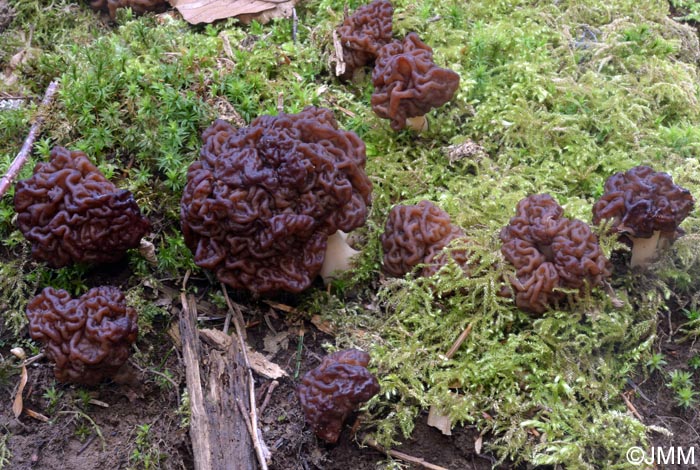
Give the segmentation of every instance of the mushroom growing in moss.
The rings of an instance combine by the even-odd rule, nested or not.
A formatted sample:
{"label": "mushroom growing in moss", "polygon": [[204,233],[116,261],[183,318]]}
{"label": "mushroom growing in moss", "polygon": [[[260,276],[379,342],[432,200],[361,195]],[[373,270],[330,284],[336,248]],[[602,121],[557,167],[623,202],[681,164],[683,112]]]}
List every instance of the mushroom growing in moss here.
{"label": "mushroom growing in moss", "polygon": [[[412,271],[414,267],[420,264],[425,264],[420,275],[428,277],[435,274],[447,261],[442,252],[454,239],[467,239],[462,229],[451,223],[450,215],[429,201],[423,200],[415,205],[396,205],[390,211],[381,240],[384,254],[383,261],[383,269],[387,274],[398,277]],[[467,254],[460,250],[449,253],[460,265],[467,266]]]}
{"label": "mushroom growing in moss", "polygon": [[694,208],[694,199],[688,190],[674,184],[670,174],[655,171],[649,166],[636,166],[625,172],[618,172],[608,178],[604,187],[604,193],[593,207],[593,223],[598,224],[605,220],[612,220],[611,229],[619,235],[621,240],[632,245],[631,266],[647,266],[656,256],[658,249],[667,247],[683,234],[680,224]]}
{"label": "mushroom growing in moss", "polygon": [[246,289],[256,293],[266,293],[278,291],[299,292],[307,288],[322,269],[330,237],[339,230],[349,232],[365,223],[372,186],[364,170],[366,156],[364,143],[355,133],[339,130],[331,110],[309,107],[299,113],[258,117],[246,128],[236,129],[220,119],[204,132],[201,157],[190,166],[181,203],[181,222],[186,244],[192,251],[197,265],[214,271],[219,280],[234,288]]}
{"label": "mushroom growing in moss", "polygon": [[576,289],[580,291],[587,287],[601,286],[610,275],[609,262],[602,252],[597,239],[587,224],[579,220],[562,217],[563,209],[549,194],[535,194],[522,199],[517,205],[515,217],[511,218],[509,224],[500,231],[500,238],[503,243],[501,251],[506,260],[516,268],[516,276],[510,279],[517,307],[535,314],[540,314],[566,296],[560,289]]}
{"label": "mushroom growing in moss", "polygon": [[401,41],[394,41],[382,47],[379,51],[372,77],[375,89],[371,99],[371,107],[380,117],[390,119],[392,129],[399,131],[408,125],[415,130],[422,130],[427,126],[424,116],[430,109],[439,107],[451,100],[459,86],[460,76],[452,70],[439,67],[433,62],[433,53],[431,48],[421,41],[416,33],[410,33]]}
{"label": "mushroom growing in moss", "polygon": [[49,162],[37,164],[30,178],[17,182],[14,203],[19,229],[32,244],[32,254],[35,259],[45,261],[49,266],[59,268],[76,262],[97,263],[107,263],[121,260],[129,249],[138,247],[141,239],[150,229],[150,222],[141,215],[138,205],[129,191],[117,189],[89,160],[83,152],[73,151],[57,146],[52,149]]}
{"label": "mushroom growing in moss", "polygon": [[138,331],[136,311],[126,305],[123,293],[115,287],[107,286],[91,289],[78,299],[72,299],[68,291],[46,288],[28,303],[26,313],[29,320],[29,331],[32,338],[43,343],[46,356],[55,363],[54,371],[56,379],[60,381],[88,385],[95,385],[105,378],[114,376],[128,358],[131,346],[136,340]]}

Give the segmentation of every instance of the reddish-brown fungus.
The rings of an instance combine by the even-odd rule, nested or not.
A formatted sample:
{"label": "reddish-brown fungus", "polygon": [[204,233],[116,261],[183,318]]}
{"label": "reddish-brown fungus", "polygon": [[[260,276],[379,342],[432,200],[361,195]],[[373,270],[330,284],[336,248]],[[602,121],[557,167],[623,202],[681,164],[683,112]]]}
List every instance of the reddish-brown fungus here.
{"label": "reddish-brown fungus", "polygon": [[679,225],[694,208],[694,199],[688,190],[674,184],[671,176],[666,173],[658,172],[647,166],[637,166],[625,172],[618,172],[608,178],[604,187],[604,193],[593,207],[593,223],[597,224],[606,219],[612,221],[611,228],[614,232],[619,233],[622,240],[632,244],[631,266],[647,265],[654,257],[658,248],[669,245],[683,233]]}
{"label": "reddish-brown fungus", "polygon": [[113,20],[116,18],[116,11],[120,8],[129,7],[137,14],[142,14],[148,12],[162,12],[167,8],[168,2],[164,0],[89,0],[90,6],[93,10],[107,12]]}
{"label": "reddish-brown fungus", "polygon": [[83,152],[68,150],[62,147],[53,147],[49,162],[36,164],[33,177],[17,182],[14,203],[19,229],[32,244],[32,254],[35,259],[46,261],[50,267],[62,267],[76,262],[99,263],[115,262],[122,258],[128,249],[138,247],[141,239],[150,228],[150,223],[141,214],[137,204],[130,192],[118,189],[100,173]]}
{"label": "reddish-brown fungus", "polygon": [[401,130],[407,125],[407,119],[421,117],[431,109],[439,107],[451,100],[459,85],[460,76],[451,70],[438,67],[433,61],[432,49],[420,40],[417,34],[411,32],[401,41],[394,41],[382,47],[379,51],[372,77],[375,90],[371,98],[371,107],[380,117],[390,119],[392,129]]}
{"label": "reddish-brown fungus", "polygon": [[299,113],[258,117],[246,128],[237,129],[218,119],[203,135],[204,145],[199,159],[190,166],[181,203],[181,222],[186,244],[194,252],[196,264],[215,272],[219,280],[234,288],[246,289],[259,293],[279,291],[299,292],[307,288],[319,273],[324,262],[328,237],[338,230],[348,232],[364,224],[371,193],[371,184],[365,173],[365,145],[355,133],[339,130],[330,110],[310,107]]}
{"label": "reddish-brown fungus", "polygon": [[307,423],[311,426],[318,437],[329,443],[337,442],[344,422],[352,412],[379,392],[379,384],[377,380],[366,368],[370,359],[369,354],[354,348],[333,353],[325,357],[319,366],[309,371],[304,375],[298,388],[298,393]]}
{"label": "reddish-brown fungus", "polygon": [[587,224],[579,220],[562,217],[563,210],[553,198],[545,193],[526,197],[518,203],[515,217],[511,218],[510,223],[501,230],[500,237],[503,244],[501,250],[503,255],[516,269],[516,275],[511,281],[517,307],[539,315],[566,295],[557,288],[578,289],[602,285],[606,277],[610,276],[609,263],[603,254],[596,238]]}
{"label": "reddish-brown fungus", "polygon": [[29,331],[32,338],[43,343],[46,356],[55,363],[54,373],[58,381],[89,385],[95,385],[105,378],[112,377],[128,359],[130,348],[137,338],[137,316],[136,311],[126,305],[123,293],[115,287],[106,286],[91,289],[78,299],[72,299],[67,291],[50,288],[46,288],[28,303],[26,313],[29,320]]}

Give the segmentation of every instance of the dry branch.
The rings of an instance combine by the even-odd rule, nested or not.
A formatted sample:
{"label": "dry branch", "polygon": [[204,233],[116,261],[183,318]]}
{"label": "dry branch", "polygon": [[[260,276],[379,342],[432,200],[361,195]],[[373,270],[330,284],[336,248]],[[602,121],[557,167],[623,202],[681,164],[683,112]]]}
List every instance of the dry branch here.
{"label": "dry branch", "polygon": [[5,174],[0,181],[0,198],[5,194],[19,173],[29,156],[34,143],[44,121],[46,113],[53,100],[58,87],[58,81],[52,81],[47,88],[43,99],[41,103],[36,117],[24,142],[22,147]]}

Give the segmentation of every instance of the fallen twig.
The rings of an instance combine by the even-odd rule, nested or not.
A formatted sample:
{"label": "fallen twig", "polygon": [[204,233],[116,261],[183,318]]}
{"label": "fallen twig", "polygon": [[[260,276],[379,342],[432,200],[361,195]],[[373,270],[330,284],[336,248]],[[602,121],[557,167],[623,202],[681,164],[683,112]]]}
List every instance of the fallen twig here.
{"label": "fallen twig", "polygon": [[260,407],[259,412],[261,414],[263,413],[269,403],[272,393],[279,385],[279,383],[277,380],[273,380],[269,385],[267,389],[265,397]]}
{"label": "fallen twig", "polygon": [[626,395],[625,393],[621,393],[621,395],[629,411],[642,423],[644,422],[643,418],[642,417],[629,399]]}
{"label": "fallen twig", "polygon": [[25,163],[29,156],[35,140],[43,124],[48,107],[51,105],[58,87],[58,81],[52,81],[47,88],[43,99],[41,103],[36,117],[24,142],[22,147],[5,174],[0,181],[0,197],[2,197],[9,188]]}
{"label": "fallen twig", "polygon": [[96,434],[92,434],[91,436],[85,443],[77,452],[77,455],[81,455],[90,445],[97,437],[97,435]]}
{"label": "fallen twig", "polygon": [[373,439],[368,439],[363,442],[373,448],[392,457],[422,466],[424,468],[431,470],[450,470],[445,467],[440,466],[427,462],[421,458],[412,456],[403,452],[392,450],[386,450]]}
{"label": "fallen twig", "polygon": [[226,286],[222,284],[221,286],[229,310],[233,312],[233,321],[244,360],[246,366],[248,370],[249,400],[250,412],[249,420],[251,427],[249,430],[260,466],[262,470],[268,470],[267,459],[264,452],[265,444],[261,442],[258,429],[258,425],[257,408],[255,400],[254,380],[247,352],[247,345],[245,341],[245,333],[243,317],[241,312],[237,305],[231,302],[227,293]]}
{"label": "fallen twig", "polygon": [[447,359],[451,359],[469,335],[471,331],[472,327],[472,322],[466,328],[460,335],[450,348],[446,355]]}

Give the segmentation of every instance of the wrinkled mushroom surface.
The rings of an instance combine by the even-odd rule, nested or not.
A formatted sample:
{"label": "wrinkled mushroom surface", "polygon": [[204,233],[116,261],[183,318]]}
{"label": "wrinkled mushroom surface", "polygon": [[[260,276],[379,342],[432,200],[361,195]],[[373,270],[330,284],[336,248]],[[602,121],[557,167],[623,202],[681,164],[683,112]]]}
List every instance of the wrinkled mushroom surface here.
{"label": "wrinkled mushroom surface", "polygon": [[150,229],[150,223],[141,214],[137,204],[130,192],[118,189],[100,173],[83,152],[68,150],[62,147],[53,147],[49,162],[37,164],[30,178],[17,182],[14,203],[19,229],[32,244],[32,254],[35,259],[46,261],[50,267],[62,267],[76,262],[99,263],[115,262],[122,258],[128,249],[138,247],[140,240]]}
{"label": "wrinkled mushroom surface", "polygon": [[433,61],[432,49],[420,40],[417,34],[411,32],[401,41],[394,41],[382,47],[379,51],[372,77],[375,89],[371,99],[371,107],[379,117],[390,119],[392,129],[400,130],[405,127],[407,118],[422,116],[431,109],[439,107],[451,100],[459,85],[459,75],[451,70],[438,67]]}
{"label": "wrinkled mushroom surface", "polygon": [[29,331],[32,338],[43,343],[46,356],[55,363],[54,373],[58,381],[89,385],[95,385],[105,378],[113,376],[128,359],[130,348],[137,338],[137,315],[134,309],[127,307],[123,293],[115,287],[106,286],[91,289],[78,299],[72,299],[69,292],[48,287],[28,303],[26,313],[29,320]]}
{"label": "wrinkled mushroom surface", "polygon": [[[447,259],[441,255],[442,250],[454,240],[460,238],[466,238],[462,229],[451,223],[450,215],[429,201],[423,200],[415,205],[396,205],[390,211],[381,240],[383,251],[383,268],[386,273],[392,276],[400,277],[411,271],[417,264],[425,264],[421,272],[421,276],[430,276],[446,263]],[[459,264],[466,264],[466,254],[455,251],[451,254]]]}
{"label": "wrinkled mushroom surface", "polygon": [[328,237],[338,230],[348,232],[364,224],[371,193],[371,184],[365,173],[365,145],[355,133],[339,130],[331,112],[327,109],[310,107],[299,113],[258,117],[246,128],[237,129],[218,119],[203,135],[204,143],[200,158],[190,166],[181,203],[181,222],[186,244],[192,250],[196,264],[215,272],[219,280],[234,288],[246,289],[258,293],[280,291],[299,292],[307,288],[318,274],[323,264]]}
{"label": "wrinkled mushroom surface", "polygon": [[345,64],[345,72],[342,77],[349,78],[357,68],[363,67],[376,59],[378,50],[392,40],[392,29],[393,5],[387,0],[375,0],[369,4],[360,7],[351,15],[346,17],[342,25],[336,30],[343,49],[343,60]]}
{"label": "wrinkled mushroom surface", "polygon": [[625,172],[618,172],[607,179],[604,188],[604,193],[593,207],[593,223],[598,224],[605,219],[612,219],[612,229],[622,235],[640,238],[649,238],[658,230],[662,236],[672,241],[682,234],[679,225],[694,208],[694,198],[688,190],[674,184],[670,174],[655,171],[647,166],[637,166]]}
{"label": "wrinkled mushroom surface", "polygon": [[137,14],[141,14],[152,11],[155,12],[163,12],[167,7],[169,3],[164,0],[89,0],[90,6],[93,10],[107,12],[113,20],[116,18],[116,12],[118,8],[130,7]]}
{"label": "wrinkled mushroom surface", "polygon": [[319,366],[307,372],[303,377],[298,387],[298,395],[308,423],[320,439],[330,443],[337,442],[343,423],[354,410],[379,392],[379,384],[377,380],[366,368],[370,359],[369,354],[355,349],[349,349],[335,352],[325,357]]}
{"label": "wrinkled mushroom surface", "polygon": [[517,307],[536,314],[542,313],[566,295],[555,288],[578,289],[602,285],[606,277],[610,276],[609,263],[603,254],[596,238],[587,224],[579,220],[562,217],[563,210],[553,198],[545,193],[526,197],[519,202],[516,209],[516,216],[511,219],[509,224],[501,230],[500,238],[503,243],[501,250],[503,255],[516,269],[516,275],[511,281]]}

